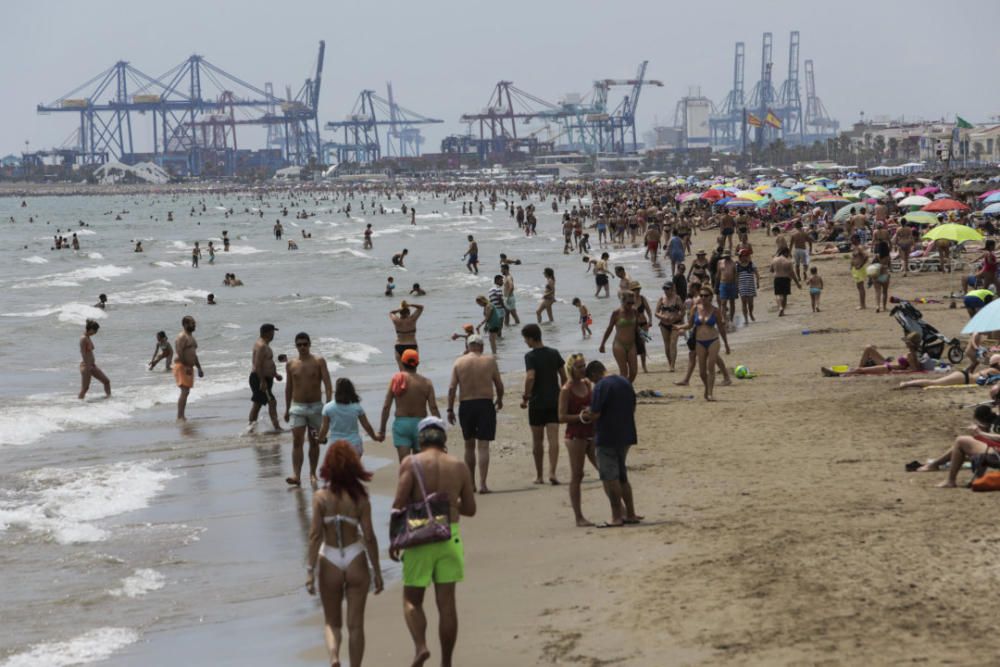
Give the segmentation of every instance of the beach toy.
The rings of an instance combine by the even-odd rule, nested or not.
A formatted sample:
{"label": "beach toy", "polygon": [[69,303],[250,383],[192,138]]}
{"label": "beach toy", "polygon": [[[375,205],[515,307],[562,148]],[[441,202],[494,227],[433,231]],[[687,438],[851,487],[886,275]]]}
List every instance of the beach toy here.
{"label": "beach toy", "polygon": [[831,366],[831,370],[837,373],[844,373],[850,370],[850,367],[847,365],[835,365]]}
{"label": "beach toy", "polygon": [[734,372],[735,377],[739,379],[746,379],[751,377],[751,373],[747,366],[741,364],[735,367]]}

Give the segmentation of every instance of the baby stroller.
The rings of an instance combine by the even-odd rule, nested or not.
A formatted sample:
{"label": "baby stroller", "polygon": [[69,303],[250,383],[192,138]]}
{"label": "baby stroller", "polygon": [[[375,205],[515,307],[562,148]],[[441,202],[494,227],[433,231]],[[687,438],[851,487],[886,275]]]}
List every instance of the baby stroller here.
{"label": "baby stroller", "polygon": [[922,313],[909,302],[902,301],[889,312],[903,329],[906,334],[915,332],[921,335],[921,343],[919,352],[924,353],[935,359],[941,359],[947,346],[947,358],[950,363],[957,364],[963,360],[964,351],[958,338],[948,339],[935,328],[922,319]]}

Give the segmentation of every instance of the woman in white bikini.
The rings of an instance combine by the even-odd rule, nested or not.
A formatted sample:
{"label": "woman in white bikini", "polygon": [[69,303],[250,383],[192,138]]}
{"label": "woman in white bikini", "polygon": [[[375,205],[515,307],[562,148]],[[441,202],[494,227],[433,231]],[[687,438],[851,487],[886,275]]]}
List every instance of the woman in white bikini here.
{"label": "woman in white bikini", "polygon": [[332,667],[339,667],[342,621],[342,602],[346,596],[350,665],[361,665],[365,646],[364,613],[370,582],[374,578],[374,593],[383,591],[383,581],[379,564],[379,551],[371,516],[371,507],[364,483],[371,479],[371,473],[364,469],[356,451],[347,441],[339,440],[329,445],[320,473],[325,485],[315,493],[313,500],[313,517],[310,531],[306,588],[310,596],[316,593],[316,567],[319,560],[319,591],[325,618],[325,636]]}

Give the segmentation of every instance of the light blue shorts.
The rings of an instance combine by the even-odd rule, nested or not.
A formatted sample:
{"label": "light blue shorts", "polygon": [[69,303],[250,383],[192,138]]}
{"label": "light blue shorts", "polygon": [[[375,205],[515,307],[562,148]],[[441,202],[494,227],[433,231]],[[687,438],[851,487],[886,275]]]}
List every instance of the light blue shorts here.
{"label": "light blue shorts", "polygon": [[394,420],[392,428],[393,443],[395,447],[409,447],[419,452],[418,439],[418,432],[417,428],[423,417],[397,417]]}
{"label": "light blue shorts", "polygon": [[324,406],[324,402],[304,403],[292,402],[289,410],[290,416],[290,424],[292,428],[307,427],[318,432],[322,423],[322,410]]}

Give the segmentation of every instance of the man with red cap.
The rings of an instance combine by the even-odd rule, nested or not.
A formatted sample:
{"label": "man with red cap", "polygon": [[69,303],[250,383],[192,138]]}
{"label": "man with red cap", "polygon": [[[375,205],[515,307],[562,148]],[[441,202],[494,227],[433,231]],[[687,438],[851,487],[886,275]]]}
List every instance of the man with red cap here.
{"label": "man with red cap", "polygon": [[395,417],[392,428],[393,443],[401,461],[412,453],[419,451],[417,435],[419,422],[429,414],[439,417],[433,385],[429,379],[417,373],[419,362],[418,350],[409,349],[402,352],[400,360],[402,370],[393,375],[387,390],[381,416],[379,438],[384,437],[390,412],[394,401],[396,406]]}

